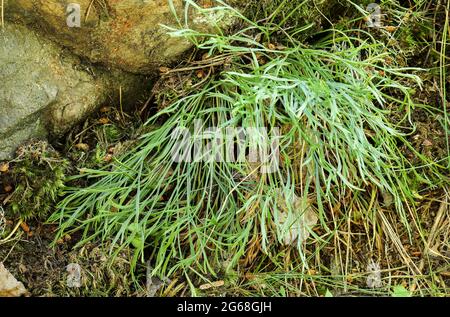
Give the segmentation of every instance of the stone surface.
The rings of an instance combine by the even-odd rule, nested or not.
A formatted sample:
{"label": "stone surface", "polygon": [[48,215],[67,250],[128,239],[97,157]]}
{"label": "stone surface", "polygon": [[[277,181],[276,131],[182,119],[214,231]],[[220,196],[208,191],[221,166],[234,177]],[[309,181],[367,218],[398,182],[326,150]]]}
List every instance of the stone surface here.
{"label": "stone surface", "polygon": [[118,100],[119,87],[123,87],[124,96],[135,95],[134,89],[140,90],[143,83],[141,77],[111,70],[107,71],[91,67],[60,48],[50,41],[40,37],[25,27],[8,23],[0,34],[0,160],[10,158],[16,147],[22,142],[32,137],[44,137],[49,134],[60,135],[103,103],[110,100]]}
{"label": "stone surface", "polygon": [[15,277],[5,268],[2,262],[0,262],[0,297],[18,297],[28,294],[24,286],[21,282],[17,281]]}
{"label": "stone surface", "polygon": [[[175,10],[181,23],[185,24],[185,0],[61,0],[57,1],[39,0],[5,0],[5,19],[27,24],[58,43],[69,48],[77,54],[90,60],[136,73],[151,74],[158,68],[179,60],[182,55],[193,46],[189,41],[179,38],[170,37],[161,25],[179,26],[174,15]],[[294,24],[315,24],[305,33],[305,37],[319,29],[324,18],[336,5],[336,1],[322,0],[311,1],[295,0],[290,1],[276,0],[228,0],[226,2],[251,16],[253,12],[274,12],[281,3],[285,8],[279,15],[277,20],[283,20],[285,16],[289,16],[287,26],[290,27]],[[233,20],[226,14],[220,14],[221,10],[202,12],[190,5],[186,11],[189,28],[205,31],[215,31],[213,24],[230,25]],[[80,4],[80,27],[67,27],[67,17],[73,25],[72,13],[67,15],[66,11],[70,3]],[[207,9],[220,4],[213,0],[196,0],[197,6]]]}
{"label": "stone surface", "polygon": [[[160,24],[175,26],[176,20],[168,0],[61,0],[57,1],[39,0],[5,0],[5,18],[11,21],[17,21],[28,25],[79,55],[87,58],[93,62],[99,62],[128,71],[139,73],[151,74],[160,66],[168,64],[176,60],[192,46],[188,41],[177,38],[171,38]],[[80,4],[80,27],[67,27],[67,17],[73,26],[73,15],[65,13],[70,3]],[[192,15],[190,26],[202,30],[210,28],[208,21]],[[184,17],[184,6],[182,0],[173,0],[173,7],[178,13],[180,17]],[[212,1],[199,1],[208,3]],[[188,10],[192,12],[197,10]]]}

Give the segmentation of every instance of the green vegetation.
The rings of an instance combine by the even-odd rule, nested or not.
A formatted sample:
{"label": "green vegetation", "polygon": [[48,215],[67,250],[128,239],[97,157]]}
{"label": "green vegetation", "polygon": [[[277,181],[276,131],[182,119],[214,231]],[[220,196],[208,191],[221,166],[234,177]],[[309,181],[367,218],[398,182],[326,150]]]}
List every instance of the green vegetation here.
{"label": "green vegetation", "polygon": [[[362,256],[382,259],[384,250],[382,241],[391,241],[406,273],[402,276],[421,294],[440,294],[444,291],[437,277],[428,278],[422,271],[425,267],[413,263],[399,238],[427,244],[431,236],[425,236],[419,212],[425,206],[423,193],[448,184],[442,159],[436,161],[416,149],[410,140],[415,131],[412,116],[417,109],[433,110],[412,101],[421,84],[420,69],[406,67],[396,45],[390,46],[363,29],[335,28],[325,33],[317,43],[303,44],[297,37],[305,28],[296,25],[287,29],[275,23],[256,23],[231,8],[227,8],[245,26],[232,34],[204,34],[187,28],[169,29],[171,35],[187,38],[196,44],[201,61],[193,62],[192,68],[209,75],[189,94],[171,99],[146,124],[151,130],[141,136],[136,144],[103,168],[82,170],[80,175],[70,178],[71,184],[90,182],[86,187],[68,187],[64,198],[48,221],[59,224],[58,239],[68,233],[80,231],[84,234],[78,245],[99,239],[120,247],[112,255],[131,245],[135,250],[132,269],[138,262],[150,259],[155,276],[183,277],[188,283],[192,295],[201,294],[197,285],[223,278],[228,293],[245,295],[329,295],[336,292],[382,294],[391,291],[392,287],[385,283],[377,290],[365,287],[366,268],[356,268],[351,261]],[[171,153],[179,141],[171,136],[176,127],[192,128],[199,119],[205,127],[241,127],[266,128],[270,132],[280,127],[280,170],[266,175],[261,172],[261,164],[218,162],[211,160],[188,163],[173,163]],[[308,214],[314,214],[318,219],[317,225],[301,227],[309,238],[304,241],[291,235],[291,228]],[[407,45],[415,47],[416,40],[406,36]],[[397,295],[403,286],[397,286],[392,293]],[[208,12],[216,9],[196,8]],[[445,123],[449,120],[444,108]]]}
{"label": "green vegetation", "polygon": [[13,162],[14,166],[9,176],[11,183],[15,184],[15,189],[9,200],[8,210],[17,215],[23,220],[27,220],[31,218],[46,219],[53,209],[64,186],[65,176],[69,162],[61,157],[46,141],[33,140],[20,147],[17,151],[17,156]]}
{"label": "green vegetation", "polygon": [[[450,292],[450,161],[448,100],[450,2],[381,0],[382,27],[367,27],[369,1],[341,1],[324,20],[297,19],[313,9],[326,11],[331,1],[250,0],[238,11],[217,0],[216,7],[199,1],[187,0],[192,11],[236,21],[230,31],[217,28],[215,34],[191,30],[183,15],[178,17],[179,27],[165,27],[172,36],[189,40],[197,47],[186,62],[173,68],[161,67],[161,79],[154,84],[151,98],[133,113],[123,111],[123,105],[108,105],[52,145],[35,139],[19,148],[15,160],[0,165],[0,261],[9,261],[17,277],[25,267],[31,270],[24,275],[34,294],[72,296],[142,296],[145,292],[158,296],[342,296],[365,295],[401,297],[420,296],[448,296]],[[278,168],[266,174],[267,164],[260,159],[252,162],[247,151],[244,160],[217,160],[230,138],[210,147],[218,134],[201,133],[212,127],[224,132],[231,128],[243,128],[257,150],[267,151],[268,136],[277,141],[279,152]],[[192,162],[174,162],[173,155],[182,140],[179,131],[190,131],[190,141],[205,150]],[[79,263],[83,270],[82,288],[66,287],[66,264]],[[56,262],[52,277],[47,277],[46,261]],[[20,243],[24,233],[40,243]],[[236,147],[239,142],[235,134],[231,144]],[[47,245],[54,237],[53,250]],[[50,215],[46,224],[39,223]]]}

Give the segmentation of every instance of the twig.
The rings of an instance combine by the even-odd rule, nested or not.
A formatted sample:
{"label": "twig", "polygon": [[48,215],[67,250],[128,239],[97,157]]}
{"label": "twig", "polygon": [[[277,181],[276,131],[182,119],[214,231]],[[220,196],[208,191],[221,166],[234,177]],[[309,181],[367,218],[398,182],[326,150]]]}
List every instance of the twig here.
{"label": "twig", "polygon": [[3,30],[4,27],[4,0],[1,0],[1,26]]}
{"label": "twig", "polygon": [[10,241],[12,236],[13,236],[20,226],[22,224],[23,220],[19,220],[19,221],[9,235],[4,239],[0,240],[0,244],[2,244]]}

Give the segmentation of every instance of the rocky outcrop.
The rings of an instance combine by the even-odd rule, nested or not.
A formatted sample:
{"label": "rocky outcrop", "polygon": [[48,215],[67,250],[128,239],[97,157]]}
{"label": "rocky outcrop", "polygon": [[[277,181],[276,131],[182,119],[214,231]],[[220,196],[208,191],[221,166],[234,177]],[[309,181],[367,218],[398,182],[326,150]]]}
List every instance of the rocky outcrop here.
{"label": "rocky outcrop", "polygon": [[10,158],[16,147],[22,142],[32,137],[44,137],[49,134],[60,135],[103,103],[112,100],[118,100],[119,87],[123,87],[123,93],[125,97],[129,95],[135,96],[137,91],[144,91],[142,78],[122,72],[97,68],[92,67],[48,40],[44,39],[25,27],[6,23],[4,30],[0,34],[0,160]]}
{"label": "rocky outcrop", "polygon": [[[92,62],[98,62],[132,72],[143,74],[152,74],[159,66],[168,66],[193,46],[186,40],[169,36],[166,29],[161,25],[172,26],[187,25],[191,28],[204,31],[215,31],[215,23],[222,26],[232,24],[233,19],[225,11],[215,10],[202,12],[202,8],[207,10],[214,6],[221,6],[220,2],[213,0],[195,0],[196,9],[183,0],[62,0],[55,1],[41,0],[5,0],[5,15],[6,19],[28,25],[59,44],[69,48],[78,55],[88,58]],[[326,14],[337,7],[335,1],[324,0],[306,1],[294,0],[290,1],[276,0],[226,0],[227,3],[244,11],[252,12],[268,12],[278,11],[279,20],[289,21],[287,27],[297,24],[303,25],[312,24],[311,28],[302,34],[307,35],[318,30]],[[77,11],[73,4],[79,5],[79,21],[75,19]],[[278,10],[278,5],[283,5],[286,10]],[[78,22],[80,27],[72,27]]]}
{"label": "rocky outcrop", "polygon": [[[188,41],[177,38],[171,38],[161,25],[177,26],[174,12],[178,12],[180,18],[184,20],[184,6],[182,0],[172,0],[173,6],[166,0],[79,0],[75,1],[71,0],[50,1],[46,0],[6,0],[5,7],[5,15],[8,20],[26,24],[58,43],[69,48],[78,55],[86,57],[93,62],[100,62],[109,66],[117,67],[127,71],[143,74],[152,74],[159,66],[166,65],[176,60],[192,46]],[[211,28],[211,21],[217,22],[219,16],[205,18],[192,14],[190,27],[205,30]],[[73,4],[79,5],[80,20],[76,21],[77,9]],[[204,2],[205,7],[210,1],[199,1],[200,6]],[[187,10],[192,13],[197,10]],[[76,26],[78,21],[80,27]]]}

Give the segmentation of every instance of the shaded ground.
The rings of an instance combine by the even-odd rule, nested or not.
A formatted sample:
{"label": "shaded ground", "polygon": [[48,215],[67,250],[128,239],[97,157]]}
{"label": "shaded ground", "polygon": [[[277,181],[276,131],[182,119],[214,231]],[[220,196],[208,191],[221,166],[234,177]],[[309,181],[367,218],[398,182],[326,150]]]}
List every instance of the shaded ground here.
{"label": "shaded ground", "polygon": [[[21,232],[10,242],[2,244],[0,250],[0,259],[14,276],[23,283],[32,296],[141,296],[145,294],[144,290],[136,290],[129,275],[130,266],[128,260],[130,255],[128,251],[121,251],[112,264],[107,261],[110,257],[98,244],[89,244],[80,249],[71,250],[77,238],[67,236],[63,241],[59,241],[54,247],[50,246],[56,226],[33,222],[27,225],[28,234],[21,228]],[[81,287],[70,287],[69,279],[71,275],[67,267],[70,263],[78,264],[81,268]]]}

